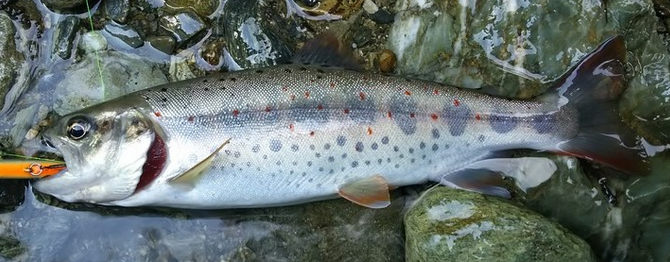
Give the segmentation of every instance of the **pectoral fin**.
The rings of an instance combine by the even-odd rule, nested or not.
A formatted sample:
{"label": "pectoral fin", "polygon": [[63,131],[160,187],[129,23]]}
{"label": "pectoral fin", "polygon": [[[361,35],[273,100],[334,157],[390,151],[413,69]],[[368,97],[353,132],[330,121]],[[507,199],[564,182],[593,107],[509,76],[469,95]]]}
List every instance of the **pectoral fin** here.
{"label": "pectoral fin", "polygon": [[380,208],[384,208],[390,205],[390,200],[389,187],[386,180],[380,175],[375,175],[375,176],[363,178],[358,180],[351,181],[341,186],[338,190],[339,195],[350,201],[365,207],[377,209]]}
{"label": "pectoral fin", "polygon": [[228,139],[221,145],[217,148],[206,158],[182,174],[172,178],[168,181],[171,183],[185,185],[191,187],[195,184],[203,173],[211,167],[214,158],[223,147],[229,143],[230,139]]}

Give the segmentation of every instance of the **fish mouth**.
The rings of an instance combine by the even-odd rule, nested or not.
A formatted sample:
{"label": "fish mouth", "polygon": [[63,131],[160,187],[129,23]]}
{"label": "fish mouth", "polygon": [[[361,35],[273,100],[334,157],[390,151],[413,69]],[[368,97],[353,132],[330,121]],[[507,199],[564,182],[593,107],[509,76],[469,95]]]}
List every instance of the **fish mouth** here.
{"label": "fish mouth", "polygon": [[163,139],[156,133],[147,153],[147,157],[145,162],[142,168],[142,173],[138,182],[135,189],[135,193],[136,193],[147,187],[150,184],[162,173],[164,167],[167,160],[167,148],[165,143]]}

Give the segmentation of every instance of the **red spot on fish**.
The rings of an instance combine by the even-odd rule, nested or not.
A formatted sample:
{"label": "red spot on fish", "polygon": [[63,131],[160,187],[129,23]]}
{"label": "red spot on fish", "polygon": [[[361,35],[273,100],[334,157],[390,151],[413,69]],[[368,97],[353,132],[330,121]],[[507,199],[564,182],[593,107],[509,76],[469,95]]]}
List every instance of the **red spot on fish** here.
{"label": "red spot on fish", "polygon": [[323,107],[320,103],[317,107],[318,110],[323,110]]}
{"label": "red spot on fish", "polygon": [[290,131],[294,131],[294,127],[295,129],[294,124],[290,123],[292,124],[289,124],[289,129]]}
{"label": "red spot on fish", "polygon": [[335,83],[333,82],[331,82],[330,85],[331,88],[334,88],[335,87]]}
{"label": "red spot on fish", "polygon": [[348,109],[344,109],[344,114],[349,114],[350,112],[350,110]]}
{"label": "red spot on fish", "polygon": [[371,127],[368,127],[367,129],[367,133],[368,135],[372,135],[373,133],[373,131]]}
{"label": "red spot on fish", "polygon": [[360,100],[365,100],[366,96],[363,92],[360,92],[359,94]]}
{"label": "red spot on fish", "polygon": [[453,102],[454,106],[459,106],[460,105],[460,101],[458,99],[454,99]]}
{"label": "red spot on fish", "polygon": [[405,91],[405,95],[409,95],[407,96],[411,95],[411,92],[407,90]]}
{"label": "red spot on fish", "polygon": [[415,113],[410,113],[410,118],[414,118],[415,117]]}
{"label": "red spot on fish", "polygon": [[481,120],[481,116],[478,114],[476,114],[475,117],[476,120]]}
{"label": "red spot on fish", "polygon": [[189,116],[187,120],[187,121],[191,123],[194,122],[194,116]]}
{"label": "red spot on fish", "polygon": [[310,136],[314,136],[315,134],[314,130],[313,132],[312,130],[309,134]]}
{"label": "red spot on fish", "polygon": [[239,114],[239,110],[235,109],[232,113],[233,113],[233,117],[237,117]]}
{"label": "red spot on fish", "polygon": [[305,98],[309,98],[310,97],[310,93],[311,92],[307,91],[305,93]]}
{"label": "red spot on fish", "polygon": [[270,106],[266,106],[265,111],[266,112],[270,112],[271,111],[271,107]]}
{"label": "red spot on fish", "polygon": [[436,89],[434,89],[433,92],[434,95],[439,95],[439,91]]}
{"label": "red spot on fish", "polygon": [[154,112],[155,116],[158,117],[162,117],[162,114],[159,112]]}
{"label": "red spot on fish", "polygon": [[388,110],[387,115],[390,119],[392,117],[392,113],[389,111]]}
{"label": "red spot on fish", "polygon": [[433,120],[437,120],[438,119],[438,115],[434,113],[432,115],[431,113],[431,117]]}

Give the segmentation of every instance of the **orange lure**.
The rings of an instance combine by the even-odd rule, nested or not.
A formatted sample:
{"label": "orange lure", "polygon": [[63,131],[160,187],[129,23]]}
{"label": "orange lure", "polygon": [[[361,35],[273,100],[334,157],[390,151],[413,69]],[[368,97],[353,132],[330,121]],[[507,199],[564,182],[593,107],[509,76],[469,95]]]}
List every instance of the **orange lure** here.
{"label": "orange lure", "polygon": [[7,160],[0,160],[0,179],[26,179],[43,178],[55,175],[66,168],[65,164],[56,161],[36,160],[27,160],[9,159]]}

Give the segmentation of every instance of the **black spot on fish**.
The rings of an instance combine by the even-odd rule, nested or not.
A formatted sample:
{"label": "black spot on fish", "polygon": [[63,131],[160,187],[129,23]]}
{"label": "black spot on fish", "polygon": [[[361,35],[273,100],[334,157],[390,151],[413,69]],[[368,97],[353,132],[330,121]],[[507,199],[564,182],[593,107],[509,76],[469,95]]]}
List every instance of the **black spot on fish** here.
{"label": "black spot on fish", "polygon": [[201,82],[206,83],[209,81],[206,79],[205,79]]}
{"label": "black spot on fish", "polygon": [[411,161],[409,162],[414,163],[415,161],[415,159],[413,158],[409,160]]}
{"label": "black spot on fish", "polygon": [[239,158],[240,156],[240,152],[239,151],[235,151],[233,154],[233,155],[235,158]]}
{"label": "black spot on fish", "polygon": [[319,68],[317,68],[317,72],[319,73],[323,73],[321,74],[325,73],[325,71]]}
{"label": "black spot on fish", "polygon": [[377,150],[378,149],[378,145],[376,142],[372,144],[371,147],[372,150]]}
{"label": "black spot on fish", "polygon": [[384,136],[381,140],[382,144],[388,144],[389,142],[389,138],[386,136]]}
{"label": "black spot on fish", "polygon": [[440,148],[439,147],[437,144],[433,144],[432,146],[432,150],[435,151],[436,151]]}
{"label": "black spot on fish", "polygon": [[383,160],[381,159],[379,159],[377,160],[378,164],[382,164]]}
{"label": "black spot on fish", "polygon": [[449,144],[445,144],[445,149],[449,149],[450,147],[450,145]]}
{"label": "black spot on fish", "polygon": [[358,162],[357,161],[353,161],[351,164],[352,167],[354,168],[358,166]]}
{"label": "black spot on fish", "polygon": [[262,74],[263,72],[263,70],[256,70],[255,72],[258,74]]}
{"label": "black spot on fish", "polygon": [[161,89],[162,92],[167,92],[168,89],[164,87],[164,88]]}
{"label": "black spot on fish", "polygon": [[235,82],[237,79],[234,77],[230,78],[231,81]]}
{"label": "black spot on fish", "polygon": [[322,79],[322,76],[321,75],[317,75],[316,78],[317,79]]}
{"label": "black spot on fish", "polygon": [[395,164],[394,168],[395,166],[395,168],[399,168],[399,164]]}
{"label": "black spot on fish", "polygon": [[257,153],[260,151],[260,145],[256,144],[258,145],[254,145],[252,148],[252,152]]}
{"label": "black spot on fish", "polygon": [[343,158],[343,159],[347,157],[347,154],[345,153],[343,154],[342,155],[341,157]]}
{"label": "black spot on fish", "polygon": [[299,146],[297,144],[293,144],[291,147],[291,150],[295,152],[299,150]]}
{"label": "black spot on fish", "polygon": [[422,155],[422,159],[426,159],[426,155]]}
{"label": "black spot on fish", "polygon": [[401,158],[404,158],[404,154],[400,154],[399,157],[399,158],[403,159]]}
{"label": "black spot on fish", "polygon": [[329,143],[325,143],[327,144],[324,144],[324,150],[329,150],[331,146]]}
{"label": "black spot on fish", "polygon": [[[305,172],[304,172],[300,175],[303,177],[304,177],[308,174]],[[312,182],[314,180],[311,178],[310,177],[309,182]]]}
{"label": "black spot on fish", "polygon": [[358,152],[362,152],[364,150],[364,146],[362,142],[357,142],[355,146],[355,150]]}
{"label": "black spot on fish", "polygon": [[398,152],[399,151],[399,147],[398,146],[394,146],[393,148],[394,152]]}
{"label": "black spot on fish", "polygon": [[276,152],[280,151],[282,147],[281,141],[277,140],[271,140],[269,144],[269,147],[271,151]]}
{"label": "black spot on fish", "polygon": [[370,161],[368,160],[366,160],[365,163],[366,165],[370,165]]}
{"label": "black spot on fish", "polygon": [[485,136],[484,135],[480,135],[478,138],[479,143],[480,142],[484,142],[485,140]]}
{"label": "black spot on fish", "polygon": [[414,152],[414,149],[413,148],[409,148],[408,152],[411,154],[415,153]]}
{"label": "black spot on fish", "polygon": [[321,154],[319,153],[315,153],[315,156],[316,158],[320,158]]}
{"label": "black spot on fish", "polygon": [[268,158],[267,155],[263,155],[262,157],[263,159],[267,159]]}
{"label": "black spot on fish", "polygon": [[311,167],[313,163],[311,162],[313,161],[308,161],[307,164],[308,167]]}
{"label": "black spot on fish", "polygon": [[324,168],[323,167],[319,167],[318,171],[319,170],[321,172],[325,171],[324,170]]}
{"label": "black spot on fish", "polygon": [[301,71],[305,71],[308,69],[305,67],[300,67],[299,70]]}
{"label": "black spot on fish", "polygon": [[518,120],[516,117],[503,115],[499,115],[493,114],[494,115],[490,115],[489,120],[490,125],[493,130],[498,133],[506,133],[512,131],[518,124]]}
{"label": "black spot on fish", "polygon": [[415,133],[417,124],[417,118],[412,116],[416,113],[417,109],[417,104],[414,100],[412,96],[402,95],[403,96],[398,95],[391,97],[390,106],[390,111],[396,124],[406,135],[410,135]]}
{"label": "black spot on fish", "polygon": [[440,133],[438,129],[437,128],[433,128],[435,129],[432,129],[432,137],[435,139],[439,139],[440,137]]}
{"label": "black spot on fish", "polygon": [[339,146],[344,146],[346,142],[346,138],[345,137],[341,135],[336,138],[336,144]]}
{"label": "black spot on fish", "polygon": [[281,164],[281,161],[277,161],[276,164],[278,166],[282,165]]}
{"label": "black spot on fish", "polygon": [[391,163],[391,158],[387,158],[387,163]]}
{"label": "black spot on fish", "polygon": [[309,146],[310,150],[315,150],[315,146],[313,144]]}
{"label": "black spot on fish", "polygon": [[425,142],[422,141],[419,145],[420,149],[424,149],[426,146]]}
{"label": "black spot on fish", "polygon": [[167,102],[167,98],[162,98],[161,101],[163,102]]}
{"label": "black spot on fish", "polygon": [[296,166],[298,164],[297,161],[293,161],[292,164],[292,165]]}
{"label": "black spot on fish", "polygon": [[209,88],[205,87],[203,90],[206,92],[209,91]]}
{"label": "black spot on fish", "polygon": [[223,78],[219,78],[220,83],[221,82],[225,81],[225,78],[221,77]]}
{"label": "black spot on fish", "polygon": [[328,158],[329,163],[330,162],[334,162],[334,158],[335,157],[331,156],[329,157]]}
{"label": "black spot on fish", "polygon": [[452,136],[461,136],[465,131],[467,124],[471,117],[471,112],[470,108],[466,105],[461,103],[458,107],[451,104],[447,104],[444,109],[442,113],[442,117],[443,121],[445,121],[449,128],[449,131]]}
{"label": "black spot on fish", "polygon": [[329,172],[329,174],[333,174],[334,173],[334,169],[330,169]]}
{"label": "black spot on fish", "polygon": [[284,69],[285,72],[290,74],[292,71],[289,69],[288,68]]}

